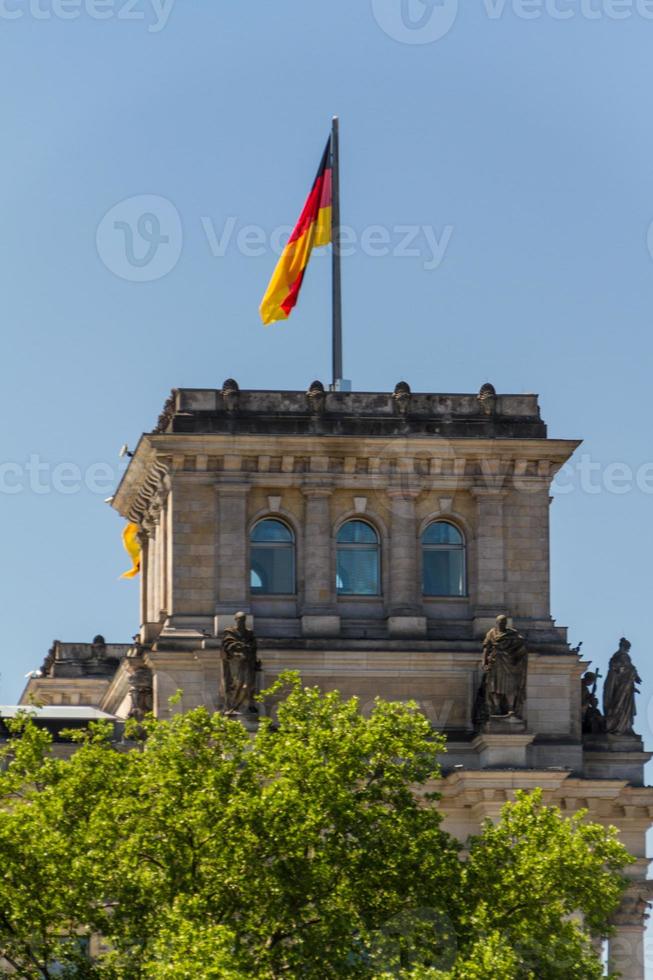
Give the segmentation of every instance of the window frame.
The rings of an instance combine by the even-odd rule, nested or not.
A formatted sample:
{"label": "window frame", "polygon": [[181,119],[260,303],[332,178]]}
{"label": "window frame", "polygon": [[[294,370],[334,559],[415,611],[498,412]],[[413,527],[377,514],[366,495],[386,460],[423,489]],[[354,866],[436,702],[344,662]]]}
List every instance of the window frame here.
{"label": "window frame", "polygon": [[[419,542],[421,565],[421,590],[422,598],[426,600],[457,600],[469,598],[468,566],[468,547],[467,536],[463,528],[455,521],[448,517],[435,517],[427,522],[420,531]],[[462,591],[454,593],[429,593],[425,591],[425,552],[460,552],[462,556]],[[445,524],[454,529],[460,537],[460,545],[448,544],[425,544],[424,539],[429,530],[436,524]]]}
{"label": "window frame", "polygon": [[[382,536],[379,530],[369,518],[363,518],[359,515],[353,515],[344,519],[337,528],[335,534],[335,591],[337,600],[379,600],[383,594],[383,563]],[[341,591],[338,586],[340,549],[353,552],[374,551],[376,558],[376,576],[377,590],[373,592],[355,592]],[[375,544],[369,543],[339,543],[339,537],[346,525],[358,523],[367,526],[375,536]]]}
{"label": "window frame", "polygon": [[[298,588],[297,563],[297,536],[295,530],[289,521],[275,514],[265,514],[258,517],[250,527],[248,537],[248,582],[250,595],[255,599],[260,597],[267,599],[273,598],[296,597]],[[284,550],[289,550],[291,554],[291,574],[292,592],[268,591],[260,590],[252,586],[253,562],[253,549],[260,549],[265,551]],[[256,542],[252,540],[256,529],[267,522],[281,525],[290,534],[290,541],[284,542]]]}

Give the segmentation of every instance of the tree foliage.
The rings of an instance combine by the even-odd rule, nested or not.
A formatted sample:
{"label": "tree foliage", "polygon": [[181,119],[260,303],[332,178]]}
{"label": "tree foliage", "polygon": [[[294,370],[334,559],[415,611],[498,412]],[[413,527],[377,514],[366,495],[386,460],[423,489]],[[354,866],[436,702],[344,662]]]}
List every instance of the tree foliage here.
{"label": "tree foliage", "polygon": [[[438,777],[444,742],[415,706],[377,701],[369,719],[361,716],[357,700],[304,687],[289,673],[272,690],[281,699],[274,724],[265,718],[253,739],[238,722],[199,709],[162,721],[151,718],[130,730],[132,741],[116,750],[107,725],[92,725],[69,760],[52,757],[49,735],[26,718],[17,720],[0,775],[0,952],[26,980],[57,976],[165,980],[256,978],[400,977],[439,980],[579,980],[603,975],[589,938],[603,933],[624,887],[620,872],[630,859],[613,831],[542,805],[541,794],[522,795],[461,852],[461,845],[442,830],[436,794],[424,792]],[[100,935],[105,941],[93,962],[82,955],[80,938]]]}

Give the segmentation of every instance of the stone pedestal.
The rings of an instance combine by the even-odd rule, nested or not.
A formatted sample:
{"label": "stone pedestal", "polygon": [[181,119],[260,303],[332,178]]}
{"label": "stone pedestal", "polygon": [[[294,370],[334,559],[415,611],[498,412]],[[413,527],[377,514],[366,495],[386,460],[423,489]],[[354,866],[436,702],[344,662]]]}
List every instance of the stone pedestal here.
{"label": "stone pedestal", "polygon": [[499,716],[493,715],[483,724],[482,734],[497,735],[522,735],[527,733],[526,721],[513,715]]}
{"label": "stone pedestal", "polygon": [[478,754],[481,768],[527,768],[527,751],[535,736],[524,731],[517,733],[499,733],[486,730],[477,736],[471,744]]}
{"label": "stone pedestal", "polygon": [[636,786],[644,786],[644,766],[653,755],[644,751],[643,742],[640,736],[601,734],[603,735],[583,735],[583,771],[587,778],[622,779]]}

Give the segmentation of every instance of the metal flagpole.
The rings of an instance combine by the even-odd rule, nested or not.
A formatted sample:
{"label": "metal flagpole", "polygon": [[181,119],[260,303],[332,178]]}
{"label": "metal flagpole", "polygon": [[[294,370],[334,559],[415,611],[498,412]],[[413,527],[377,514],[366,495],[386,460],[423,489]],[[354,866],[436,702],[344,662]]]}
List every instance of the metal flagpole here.
{"label": "metal flagpole", "polygon": [[340,229],[340,170],[339,147],[339,119],[336,115],[332,122],[331,148],[332,178],[332,344],[333,390],[340,390],[343,377],[342,332],[341,258]]}

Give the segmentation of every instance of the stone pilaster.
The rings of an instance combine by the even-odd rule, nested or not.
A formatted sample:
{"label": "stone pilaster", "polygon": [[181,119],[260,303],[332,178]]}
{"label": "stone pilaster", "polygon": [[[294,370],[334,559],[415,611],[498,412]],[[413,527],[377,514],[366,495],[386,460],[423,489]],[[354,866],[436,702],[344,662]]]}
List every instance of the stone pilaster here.
{"label": "stone pilaster", "polygon": [[497,615],[503,612],[511,612],[505,608],[506,599],[505,580],[505,534],[504,501],[506,494],[505,490],[488,487],[475,487],[470,491],[476,500],[477,509],[476,522],[476,548],[474,576],[474,590],[475,632],[480,635],[493,625]]}
{"label": "stone pilaster", "polygon": [[391,514],[390,547],[389,604],[388,630],[391,636],[426,636],[426,618],[421,614],[418,554],[416,503],[420,491],[407,488],[395,489],[390,488],[388,492]]}
{"label": "stone pilaster", "polygon": [[231,614],[241,610],[249,612],[249,589],[247,503],[249,488],[248,484],[235,484],[218,485],[217,574],[217,590],[216,613]]}
{"label": "stone pilaster", "polygon": [[506,602],[515,618],[530,619],[534,628],[550,628],[549,533],[550,509],[549,480],[523,484],[517,483],[505,503],[506,544],[505,549],[505,570]]}
{"label": "stone pilaster", "polygon": [[141,545],[141,565],[140,588],[140,618],[141,628],[147,630],[149,608],[148,607],[148,588],[150,571],[149,566],[149,540],[144,531],[141,531],[139,537]]}
{"label": "stone pilaster", "polygon": [[340,631],[340,619],[336,613],[335,590],[330,509],[331,488],[327,486],[306,486],[302,490],[305,500],[304,551],[304,602],[302,620],[302,631],[304,635],[338,635]]}

